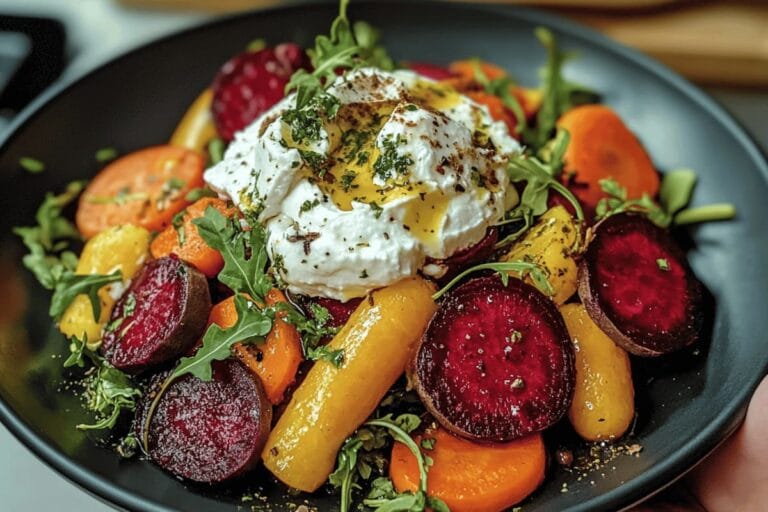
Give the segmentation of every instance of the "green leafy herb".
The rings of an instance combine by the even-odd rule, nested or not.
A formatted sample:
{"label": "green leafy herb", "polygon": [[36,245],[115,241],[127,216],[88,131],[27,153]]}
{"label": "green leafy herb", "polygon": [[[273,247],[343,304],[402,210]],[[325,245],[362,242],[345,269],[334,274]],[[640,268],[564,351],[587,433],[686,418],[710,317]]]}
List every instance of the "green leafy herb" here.
{"label": "green leafy herb", "polygon": [[547,51],[548,57],[547,63],[542,73],[543,77],[543,96],[541,106],[537,114],[535,127],[526,129],[523,133],[523,138],[527,144],[535,149],[542,147],[550,138],[554,130],[556,121],[561,114],[579,104],[594,102],[597,98],[596,94],[588,88],[565,80],[562,71],[563,64],[572,56],[561,51],[553,34],[547,28],[539,27],[535,31],[536,36]]}
{"label": "green leafy herb", "polygon": [[234,300],[238,318],[234,325],[227,329],[223,329],[215,324],[210,325],[203,338],[202,345],[194,355],[182,358],[163,383],[150,406],[145,420],[143,444],[146,450],[148,443],[148,427],[157,406],[164,393],[173,382],[184,375],[190,374],[204,381],[210,381],[212,377],[212,362],[225,360],[231,356],[232,346],[237,343],[263,343],[273,324],[275,310],[268,308],[261,309],[254,303],[240,294],[236,294]]}
{"label": "green leafy herb", "polygon": [[93,366],[84,381],[85,387],[86,408],[99,416],[95,424],[83,424],[77,425],[77,429],[84,430],[109,429],[114,426],[122,411],[134,411],[136,404],[136,399],[141,396],[141,391],[134,386],[126,374],[110,365],[103,357],[88,348],[87,341],[73,338],[69,341],[71,354],[64,364],[64,368],[73,366],[84,367],[87,359]]}
{"label": "green leafy herb", "polygon": [[37,174],[43,172],[45,169],[45,164],[39,160],[29,157],[21,157],[19,160],[19,164],[23,169],[32,174]]}
{"label": "green leafy herb", "polygon": [[211,165],[215,165],[222,161],[224,156],[224,152],[226,148],[224,141],[220,138],[216,137],[208,143],[207,148]]}
{"label": "green leafy herb", "polygon": [[356,23],[352,29],[347,16],[347,7],[350,0],[341,0],[339,6],[339,14],[332,24],[329,36],[319,35],[315,41],[315,48],[307,50],[313,66],[313,71],[299,70],[292,76],[286,88],[286,92],[296,91],[297,95],[296,109],[300,110],[308,106],[313,99],[323,94],[324,88],[330,85],[337,77],[337,70],[349,70],[366,65],[377,67],[383,69],[393,69],[393,64],[383,48],[377,46],[378,35],[376,31],[365,23]]}
{"label": "green leafy herb", "polygon": [[472,62],[475,80],[484,88],[486,92],[498,97],[502,102],[506,108],[513,112],[516,118],[515,133],[521,133],[527,130],[527,120],[524,112],[516,97],[512,94],[511,89],[515,83],[512,77],[506,76],[490,80],[482,69],[480,59],[473,59]]}
{"label": "green leafy herb", "polygon": [[647,193],[637,199],[627,199],[627,190],[611,178],[600,180],[601,189],[606,193],[608,197],[601,199],[596,206],[596,221],[616,214],[626,212],[633,212],[642,214],[657,225],[666,228],[673,224],[680,225],[711,221],[728,220],[735,216],[735,207],[728,203],[719,203],[691,208],[685,208],[691,198],[696,181],[696,175],[691,169],[680,169],[667,172],[663,177],[659,195],[659,205]]}
{"label": "green leafy herb", "polygon": [[139,446],[139,441],[134,432],[131,432],[123,438],[122,438],[116,448],[117,453],[124,459],[130,459],[134,457],[138,452]]}
{"label": "green leafy herb", "polygon": [[[411,414],[403,414],[394,419],[389,415],[368,421],[354,434],[346,440],[338,454],[336,470],[329,476],[329,482],[334,486],[341,489],[341,501],[340,512],[348,512],[351,505],[353,488],[358,487],[357,482],[359,478],[368,479],[371,474],[371,465],[366,461],[371,460],[367,455],[386,446],[388,436],[396,441],[403,442],[411,448],[420,463],[420,472],[422,479],[423,490],[426,491],[426,468],[422,454],[409,434],[419,426],[421,422],[418,416]],[[375,485],[374,489],[378,488],[379,493],[374,493],[374,500],[388,500],[397,499],[400,495],[392,495],[386,491],[386,484],[374,481]],[[401,510],[397,509],[378,508],[385,503],[370,503],[366,500],[365,505],[373,507],[379,510]]]}
{"label": "green leafy herb", "polygon": [[667,260],[663,258],[660,258],[656,260],[656,261],[658,268],[663,271],[669,271],[670,268]]}
{"label": "green leafy herb", "polygon": [[97,320],[100,318],[101,310],[101,301],[98,295],[98,291],[104,286],[122,280],[121,272],[119,270],[107,275],[94,274],[82,275],[66,272],[56,284],[49,309],[49,313],[55,320],[59,320],[61,316],[77,295],[84,294],[89,298],[92,308],[93,318]]}
{"label": "green leafy herb", "polygon": [[185,197],[185,200],[189,202],[195,202],[205,197],[218,197],[218,194],[214,191],[207,187],[196,187],[189,191]]}
{"label": "green leafy herb", "polygon": [[180,246],[184,246],[186,239],[186,233],[184,225],[185,221],[185,217],[187,213],[185,209],[175,214],[172,219],[171,223],[177,234],[178,241]]}
{"label": "green leafy herb", "polygon": [[377,202],[373,201],[369,203],[368,203],[370,208],[373,212],[376,219],[380,218],[380,217],[383,212],[383,207],[380,206]]}
{"label": "green leafy herb", "polygon": [[548,198],[550,190],[554,190],[567,199],[573,205],[578,221],[584,220],[583,210],[577,198],[557,178],[563,166],[562,157],[569,141],[569,137],[567,131],[561,130],[555,138],[553,144],[549,145],[540,158],[524,154],[515,155],[509,160],[508,173],[512,182],[525,182],[525,186],[521,195],[519,203],[508,215],[504,223],[522,221],[523,225],[519,230],[507,236],[496,244],[497,248],[508,245],[518,238],[533,225],[535,217],[540,216],[548,209]]}
{"label": "green leafy herb", "polygon": [[463,271],[432,296],[433,300],[437,300],[469,274],[479,271],[486,270],[493,270],[497,272],[504,285],[507,286],[510,272],[515,272],[522,278],[529,276],[537,288],[543,293],[548,296],[553,295],[554,291],[548,278],[547,271],[534,263],[525,261],[511,261],[509,262],[495,262],[479,264]]}
{"label": "green leafy herb", "polygon": [[192,221],[205,243],[222,254],[224,266],[217,278],[236,293],[246,293],[254,300],[264,303],[266,294],[273,286],[272,278],[265,272],[268,259],[266,248],[266,232],[258,222],[252,222],[249,231],[244,231],[238,218],[228,218],[212,206],[208,206],[203,216]]}
{"label": "green leafy herb", "polygon": [[111,147],[106,147],[100,149],[96,151],[95,156],[95,160],[99,163],[106,163],[111,161],[115,159],[118,154],[116,149]]}
{"label": "green leafy herb", "polygon": [[246,51],[251,52],[259,52],[267,47],[267,42],[261,38],[257,38],[248,43],[246,47]]}
{"label": "green leafy herb", "polygon": [[19,227],[14,228],[14,233],[21,237],[23,242],[29,251],[23,258],[23,263],[35,276],[42,286],[50,290],[54,289],[59,281],[69,272],[73,272],[77,263],[77,256],[68,249],[69,241],[80,240],[80,236],[74,225],[61,214],[64,208],[76,199],[85,186],[85,182],[71,182],[62,194],[56,195],[48,193],[35,215],[37,226]]}
{"label": "green leafy herb", "polygon": [[435,446],[436,442],[436,438],[425,438],[423,439],[422,439],[420,444],[423,449],[428,450],[433,450]]}
{"label": "green leafy herb", "polygon": [[308,347],[306,351],[306,357],[308,360],[319,361],[324,361],[328,362],[337,368],[341,367],[344,361],[344,356],[345,354],[344,349],[331,349],[324,345],[323,346],[313,347]]}
{"label": "green leafy herb", "polygon": [[309,306],[310,314],[305,316],[295,308],[289,304],[281,304],[275,306],[281,311],[285,312],[284,321],[294,326],[299,333],[304,354],[307,359],[322,359],[338,357],[343,357],[343,350],[341,356],[334,354],[337,351],[316,352],[322,341],[334,335],[338,332],[338,328],[327,326],[332,317],[329,312],[325,307],[312,303]]}

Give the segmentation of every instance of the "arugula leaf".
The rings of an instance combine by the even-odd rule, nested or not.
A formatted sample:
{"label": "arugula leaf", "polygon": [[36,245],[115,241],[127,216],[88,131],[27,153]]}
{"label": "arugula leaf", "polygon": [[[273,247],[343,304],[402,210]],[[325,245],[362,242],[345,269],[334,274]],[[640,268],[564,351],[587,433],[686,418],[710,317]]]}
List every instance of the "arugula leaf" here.
{"label": "arugula leaf", "polygon": [[551,189],[559,193],[573,205],[578,220],[584,220],[583,210],[578,200],[569,189],[557,180],[563,166],[563,157],[569,141],[568,131],[559,130],[557,136],[541,151],[541,158],[524,154],[514,155],[510,160],[508,167],[508,172],[511,181],[515,183],[522,182],[526,183],[517,206],[507,214],[507,218],[503,223],[522,221],[523,225],[519,230],[507,236],[496,244],[496,248],[501,248],[511,243],[518,238],[533,225],[535,217],[544,213],[548,208],[548,197]]}
{"label": "arugula leaf", "polygon": [[601,189],[606,193],[608,197],[601,199],[596,206],[596,221],[609,216],[625,212],[633,212],[642,214],[661,228],[667,228],[672,225],[681,225],[713,221],[729,220],[735,216],[736,212],[735,207],[729,203],[718,203],[690,208],[685,208],[691,198],[696,181],[696,175],[692,170],[686,169],[671,170],[664,174],[660,189],[658,205],[648,194],[644,194],[638,199],[627,199],[627,190],[611,178],[600,180]]}
{"label": "arugula leaf", "polygon": [[98,321],[101,313],[101,301],[98,295],[98,291],[104,286],[122,280],[121,271],[117,270],[107,275],[92,274],[84,275],[75,274],[67,271],[56,284],[49,309],[49,313],[57,322],[77,295],[84,294],[90,299],[94,319]]}
{"label": "arugula leaf", "polygon": [[224,142],[221,138],[215,137],[209,142],[207,146],[207,150],[209,155],[210,164],[213,165],[217,164],[223,160],[224,154],[226,147]]}
{"label": "arugula leaf", "polygon": [[537,114],[535,127],[528,128],[523,133],[523,138],[527,144],[537,149],[543,146],[549,139],[561,114],[577,105],[597,101],[597,95],[586,87],[567,81],[563,77],[562,68],[564,64],[572,55],[561,51],[554,36],[550,30],[539,26],[535,31],[535,35],[546,49],[548,56],[547,63],[542,72],[543,82],[543,97],[541,106]]}
{"label": "arugula leaf", "polygon": [[220,252],[224,260],[224,267],[218,276],[218,280],[237,293],[246,293],[255,301],[264,303],[266,294],[274,285],[266,270],[268,259],[266,247],[267,231],[257,222],[252,222],[249,231],[245,231],[237,218],[230,219],[210,205],[203,216],[192,221],[206,244]]}
{"label": "arugula leaf", "polygon": [[99,417],[95,423],[76,425],[79,430],[110,429],[114,426],[122,411],[133,411],[136,405],[136,401],[142,394],[140,390],[132,384],[131,380],[126,374],[110,365],[103,357],[88,348],[87,339],[81,340],[73,336],[70,340],[70,355],[64,363],[65,368],[73,366],[84,367],[87,359],[94,367],[85,380],[85,405],[87,409],[96,413]]}
{"label": "arugula leaf", "polygon": [[500,77],[492,80],[487,77],[482,68],[480,59],[472,59],[473,70],[475,81],[483,87],[487,93],[497,96],[502,102],[506,108],[513,112],[516,118],[515,133],[523,133],[527,128],[527,120],[522,107],[517,99],[511,92],[511,88],[515,83],[512,77],[508,76]]}
{"label": "arugula leaf", "polygon": [[367,65],[374,66],[384,69],[393,69],[393,63],[384,49],[376,45],[378,37],[377,32],[365,23],[356,23],[353,31],[347,16],[348,0],[339,0],[339,14],[332,24],[329,36],[318,35],[315,41],[315,48],[307,50],[314,69],[311,73],[301,69],[294,73],[286,87],[286,93],[296,90],[297,98],[296,109],[300,110],[308,106],[312,100],[321,95],[325,89],[336,79],[338,70],[348,70]]}
{"label": "arugula leaf", "polygon": [[236,322],[231,328],[223,329],[215,324],[210,325],[204,336],[202,345],[193,356],[181,358],[168,380],[174,380],[186,374],[191,374],[204,381],[210,381],[212,377],[211,362],[224,360],[230,357],[232,346],[236,343],[255,343],[260,344],[264,342],[264,338],[271,330],[275,312],[268,309],[260,309],[251,301],[240,295],[236,295],[234,300],[238,317]]}
{"label": "arugula leaf", "polygon": [[206,197],[218,197],[217,193],[206,186],[194,188],[187,193],[185,200],[189,202],[195,202],[200,199]]}
{"label": "arugula leaf", "polygon": [[485,263],[477,265],[463,271],[432,296],[433,300],[437,301],[465,277],[470,274],[478,271],[487,270],[493,270],[497,272],[504,285],[507,285],[509,277],[509,272],[515,272],[522,278],[529,276],[538,289],[547,296],[553,296],[554,290],[548,278],[546,270],[531,262],[523,261],[519,261]]}

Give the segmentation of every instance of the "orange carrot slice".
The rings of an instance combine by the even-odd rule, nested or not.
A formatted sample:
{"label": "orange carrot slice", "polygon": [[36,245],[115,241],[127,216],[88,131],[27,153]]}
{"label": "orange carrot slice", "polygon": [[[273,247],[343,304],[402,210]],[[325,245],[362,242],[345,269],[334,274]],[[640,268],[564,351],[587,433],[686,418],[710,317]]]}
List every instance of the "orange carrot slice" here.
{"label": "orange carrot slice", "polygon": [[203,185],[204,160],[201,155],[188,149],[165,145],[143,149],[124,156],[106,166],[89,184],[80,199],[76,216],[77,227],[85,238],[89,238],[109,227],[125,224],[132,224],[157,232],[171,223],[172,217],[187,205],[186,194],[193,189]]}
{"label": "orange carrot slice", "polygon": [[570,141],[564,157],[565,162],[564,177],[572,173],[575,184],[573,191],[586,206],[594,208],[599,200],[605,196],[598,182],[603,179],[612,178],[627,190],[627,198],[640,198],[644,193],[654,197],[659,190],[659,177],[648,155],[638,140],[613,110],[603,105],[586,105],[572,109],[561,116],[557,123],[558,127],[566,129],[570,134]]}
{"label": "orange carrot slice", "polygon": [[[283,320],[284,314],[278,314],[271,331],[268,335],[265,343],[261,345],[243,344],[234,344],[234,352],[247,367],[261,379],[268,398],[272,404],[279,404],[283,399],[287,388],[294,382],[297,371],[303,357],[299,334],[295,328]],[[215,323],[224,329],[235,324],[237,320],[237,314],[234,303],[235,298],[231,297],[213,306],[208,322]],[[267,294],[266,301],[268,306],[287,301],[283,293],[277,289],[273,289]]]}
{"label": "orange carrot slice", "polygon": [[181,225],[177,227],[173,225],[166,227],[151,243],[150,250],[153,257],[158,258],[174,254],[184,261],[192,265],[210,278],[215,277],[223,267],[223,258],[218,251],[208,246],[199,234],[197,227],[193,224],[193,220],[202,217],[210,205],[229,218],[236,213],[236,209],[228,206],[226,201],[215,198],[202,198],[186,208]]}
{"label": "orange carrot slice", "polygon": [[[480,444],[456,437],[439,427],[427,431],[413,439],[422,446],[423,453],[433,459],[433,465],[429,468],[427,491],[429,495],[442,499],[453,512],[491,512],[502,511],[518,503],[534,491],[543,482],[546,463],[546,452],[541,434],[537,433],[508,443],[498,444]],[[416,458],[403,443],[395,443],[391,454],[390,476],[398,492],[417,491],[419,483],[419,473]],[[431,450],[423,449],[427,442],[434,443]]]}

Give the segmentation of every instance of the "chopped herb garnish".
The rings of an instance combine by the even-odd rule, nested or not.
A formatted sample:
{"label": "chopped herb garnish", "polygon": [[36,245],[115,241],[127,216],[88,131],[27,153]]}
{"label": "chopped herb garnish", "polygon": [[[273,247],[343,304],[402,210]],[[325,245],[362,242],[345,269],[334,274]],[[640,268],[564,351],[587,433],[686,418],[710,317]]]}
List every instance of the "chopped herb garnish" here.
{"label": "chopped herb garnish", "polygon": [[111,161],[115,159],[118,154],[116,149],[111,147],[106,147],[100,149],[96,151],[95,156],[95,160],[99,163],[106,163]]}
{"label": "chopped herb garnish", "polygon": [[21,157],[19,160],[19,165],[25,170],[30,173],[35,174],[42,173],[45,169],[45,164],[39,160],[29,157]]}
{"label": "chopped herb garnish", "polygon": [[312,170],[314,174],[321,178],[327,173],[330,167],[330,160],[325,155],[311,151],[298,149],[299,153],[304,161]]}
{"label": "chopped herb garnish", "polygon": [[373,201],[373,202],[368,203],[370,207],[374,214],[374,217],[378,219],[381,215],[383,213],[383,209],[377,202]]}
{"label": "chopped herb garnish", "polygon": [[658,258],[660,259],[656,259],[656,263],[659,269],[663,271],[669,271],[670,268],[667,260],[663,258]]}
{"label": "chopped herb garnish", "polygon": [[367,279],[369,276],[366,269],[363,269],[361,273],[359,274],[359,278],[362,279]]}
{"label": "chopped herb garnish", "polygon": [[341,186],[344,191],[347,192],[352,188],[357,188],[357,185],[353,184],[357,176],[356,172],[348,169],[344,173],[341,178]]}
{"label": "chopped herb garnish", "polygon": [[149,201],[149,195],[144,192],[131,193],[129,188],[122,188],[115,196],[90,196],[92,195],[85,196],[85,200],[89,203],[96,204],[109,204],[124,205],[130,202],[137,201]]}
{"label": "chopped herb garnish", "polygon": [[313,199],[315,200],[305,200],[301,205],[299,210],[299,214],[304,213],[309,211],[320,204],[320,200],[317,198]]}
{"label": "chopped herb garnish", "polygon": [[428,450],[433,450],[435,446],[436,442],[436,438],[425,438],[423,439],[422,439],[420,444],[423,449]]}
{"label": "chopped herb garnish", "polygon": [[218,197],[217,193],[211,189],[207,187],[196,187],[189,191],[185,196],[185,200],[189,202],[195,202],[205,197]]}
{"label": "chopped herb garnish", "polygon": [[344,359],[344,349],[330,349],[324,345],[317,347],[309,347],[306,353],[306,357],[308,360],[319,361],[324,361],[328,362],[337,368],[342,366]]}
{"label": "chopped herb garnish", "polygon": [[186,209],[181,211],[174,215],[172,219],[172,227],[176,230],[179,246],[184,246],[186,239],[186,233],[184,224],[185,222],[185,218],[187,213]]}
{"label": "chopped herb garnish", "polygon": [[396,139],[388,138],[382,141],[383,151],[373,164],[373,174],[383,181],[390,179],[395,175],[405,175],[414,162],[410,155],[400,155],[397,150],[397,146],[403,143],[399,135]]}

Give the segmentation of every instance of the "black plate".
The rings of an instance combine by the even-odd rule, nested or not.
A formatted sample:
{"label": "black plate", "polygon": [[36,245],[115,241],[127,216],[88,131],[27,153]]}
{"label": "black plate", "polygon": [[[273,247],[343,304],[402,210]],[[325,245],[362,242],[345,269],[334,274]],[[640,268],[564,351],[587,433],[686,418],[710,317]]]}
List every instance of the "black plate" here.
{"label": "black plate", "polygon": [[[546,55],[531,33],[537,24],[552,27],[564,47],[578,50],[582,57],[567,66],[567,76],[603,92],[605,102],[614,107],[638,134],[661,170],[689,166],[700,174],[694,203],[733,201],[740,214],[734,222],[705,225],[692,230],[691,264],[713,294],[712,340],[694,351],[636,366],[639,417],[636,440],[644,447],[640,457],[623,456],[583,479],[555,468],[525,510],[612,510],[631,503],[667,485],[716,446],[740,421],[747,398],[768,365],[764,341],[768,331],[767,296],[768,169],[764,158],[744,131],[706,95],[668,69],[591,31],[543,13],[521,9],[401,1],[354,4],[351,16],[368,20],[381,28],[394,57],[441,63],[461,57],[478,56],[501,64],[523,83],[533,84]],[[326,4],[266,11],[227,19],[169,37],[128,54],[78,80],[49,91],[21,116],[0,150],[0,233],[4,265],[0,274],[0,416],[9,429],[46,462],[89,491],[124,508],[147,510],[231,510],[250,505],[240,500],[247,481],[227,490],[189,487],[144,461],[123,461],[107,448],[100,448],[73,428],[83,417],[71,393],[58,392],[61,360],[51,357],[67,350],[46,316],[47,296],[18,265],[21,250],[10,234],[10,226],[29,223],[46,190],[59,189],[70,180],[91,176],[98,170],[93,155],[100,147],[113,146],[124,152],[165,141],[191,100],[208,84],[219,65],[257,36],[272,42],[295,40],[307,45],[316,33],[326,33],[336,7]],[[29,175],[16,165],[20,156],[34,156],[48,164],[45,174]],[[284,508],[285,496],[271,484],[263,485],[274,511]],[[334,500],[321,496],[313,499],[321,510],[333,509]]]}

